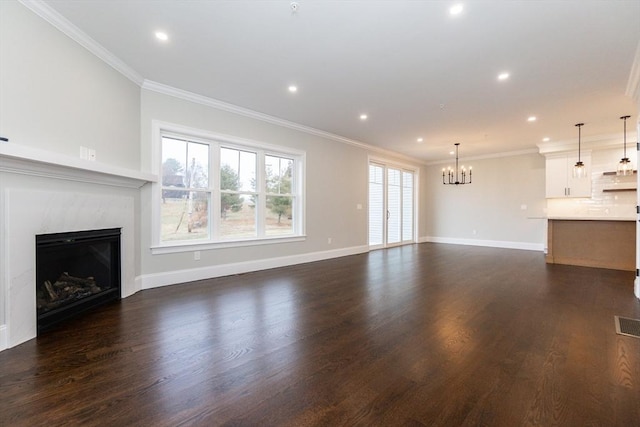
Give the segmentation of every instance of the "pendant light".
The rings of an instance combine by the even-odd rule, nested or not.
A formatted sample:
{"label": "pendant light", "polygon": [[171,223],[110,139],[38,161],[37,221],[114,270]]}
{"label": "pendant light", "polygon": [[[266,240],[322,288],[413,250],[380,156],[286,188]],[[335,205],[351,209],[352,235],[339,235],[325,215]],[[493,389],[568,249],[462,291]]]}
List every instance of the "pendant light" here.
{"label": "pendant light", "polygon": [[584,164],[581,160],[581,128],[585,123],[579,123],[574,126],[578,127],[579,134],[578,143],[579,143],[578,148],[578,160],[574,166],[573,171],[573,177],[579,179],[586,178],[586,168]]}
{"label": "pendant light", "polygon": [[620,161],[618,165],[617,171],[617,175],[633,175],[633,166],[630,160],[626,154],[626,120],[631,117],[629,115],[620,117],[624,122],[624,157]]}
{"label": "pendant light", "polygon": [[[442,174],[443,184],[448,185],[459,185],[470,184],[472,180],[472,168],[470,167],[468,171],[468,177],[470,181],[466,182],[467,172],[463,165],[459,170],[458,163],[458,150],[460,143],[455,143],[456,150],[455,171],[450,167],[447,169],[443,169]],[[448,178],[445,182],[445,175]],[[461,180],[459,176],[460,171]]]}

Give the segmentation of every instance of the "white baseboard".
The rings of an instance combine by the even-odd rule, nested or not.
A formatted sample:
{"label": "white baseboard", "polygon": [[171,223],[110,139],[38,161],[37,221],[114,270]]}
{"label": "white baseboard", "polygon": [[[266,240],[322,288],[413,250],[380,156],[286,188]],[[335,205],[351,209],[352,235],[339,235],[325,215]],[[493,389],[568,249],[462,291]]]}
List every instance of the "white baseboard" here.
{"label": "white baseboard", "polygon": [[140,283],[140,289],[149,289],[176,284],[206,279],[250,272],[305,263],[358,254],[368,252],[370,247],[366,246],[361,246],[282,257],[257,260],[205,267],[142,275],[136,278],[136,283]]}
{"label": "white baseboard", "polygon": [[475,246],[489,247],[511,249],[538,251],[544,252],[546,246],[542,243],[532,243],[520,242],[502,241],[488,240],[470,239],[454,238],[440,237],[426,236],[419,239],[420,243],[428,242]]}
{"label": "white baseboard", "polygon": [[0,351],[2,351],[8,348],[8,340],[7,335],[8,329],[6,325],[0,325]]}

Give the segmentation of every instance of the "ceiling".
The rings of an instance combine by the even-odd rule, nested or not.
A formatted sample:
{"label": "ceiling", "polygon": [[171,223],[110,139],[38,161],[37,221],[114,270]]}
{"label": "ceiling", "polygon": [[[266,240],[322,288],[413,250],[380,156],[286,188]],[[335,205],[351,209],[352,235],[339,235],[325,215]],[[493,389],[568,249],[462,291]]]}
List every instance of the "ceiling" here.
{"label": "ceiling", "polygon": [[[451,1],[353,1],[299,0],[295,12],[288,1],[51,0],[44,2],[146,79],[187,91],[430,162],[449,158],[454,143],[460,142],[460,157],[474,157],[535,149],[545,136],[553,141],[577,141],[576,123],[583,121],[582,138],[623,133],[620,116],[638,114],[634,102],[625,93],[640,36],[640,1],[463,1],[464,9],[459,15],[450,15]],[[161,29],[169,35],[166,42],[159,41],[154,34]],[[510,78],[499,82],[497,74],[507,71]],[[299,88],[295,94],[287,90],[293,83]],[[526,120],[532,114],[538,118],[534,123]]]}

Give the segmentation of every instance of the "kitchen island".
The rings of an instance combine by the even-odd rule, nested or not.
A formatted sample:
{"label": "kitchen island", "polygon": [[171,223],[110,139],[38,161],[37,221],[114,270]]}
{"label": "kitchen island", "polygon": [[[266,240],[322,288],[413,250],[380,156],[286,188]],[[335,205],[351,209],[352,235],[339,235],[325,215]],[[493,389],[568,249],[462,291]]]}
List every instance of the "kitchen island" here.
{"label": "kitchen island", "polygon": [[618,217],[548,217],[547,250],[546,263],[562,264],[632,271],[636,270],[636,222],[634,218]]}

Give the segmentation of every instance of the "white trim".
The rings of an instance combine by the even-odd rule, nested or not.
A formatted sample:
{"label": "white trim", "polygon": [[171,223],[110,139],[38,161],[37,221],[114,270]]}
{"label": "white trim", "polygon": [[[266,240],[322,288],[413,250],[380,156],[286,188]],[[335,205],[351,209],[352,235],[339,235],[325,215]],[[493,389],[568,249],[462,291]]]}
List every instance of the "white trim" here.
{"label": "white trim", "polygon": [[545,248],[543,243],[534,243],[518,242],[504,241],[486,240],[470,239],[456,238],[440,237],[427,236],[419,238],[420,243],[430,242],[433,243],[438,243],[462,245],[487,247],[537,251],[543,252]]}
{"label": "white trim", "polygon": [[[596,150],[617,147],[621,147],[623,144],[623,133],[617,134],[601,135],[584,138],[582,138],[582,150]],[[578,145],[577,137],[575,140],[567,140],[554,142],[550,142],[537,144],[540,154],[544,155],[554,153],[560,153],[570,151],[577,151]],[[633,133],[627,135],[627,139],[633,140],[634,136]]]}
{"label": "white trim", "polygon": [[6,325],[0,325],[0,351],[2,351],[8,348],[8,338],[7,340],[8,329]]}
{"label": "white trim", "polygon": [[93,54],[140,87],[143,81],[142,76],[116,56],[52,8],[41,0],[19,0],[20,3],[49,23]]}
{"label": "white trim", "polygon": [[4,305],[0,311],[4,315],[0,317],[0,351],[8,348],[9,338],[9,331],[7,323],[9,322],[10,298],[9,286],[10,282],[9,259],[8,260],[9,248],[9,208],[6,194],[6,190],[3,186],[0,189],[0,210],[2,217],[0,220],[0,304]]}
{"label": "white trim", "polygon": [[[498,158],[511,157],[530,154],[537,154],[539,150],[533,149],[527,149],[521,150],[508,152],[496,153],[469,157],[465,157],[464,160],[467,161],[490,159]],[[448,164],[452,162],[451,157],[450,159],[433,161],[426,163],[427,166],[431,166],[443,164]]]}
{"label": "white trim", "polygon": [[298,131],[358,147],[364,149],[403,159],[407,161],[416,162],[420,164],[426,164],[424,161],[396,152],[355,140],[307,126],[258,112],[201,95],[145,79],[142,84],[142,89],[152,91],[209,107],[243,116]]}
{"label": "white trim", "polygon": [[177,253],[208,250],[230,248],[253,246],[284,243],[289,243],[305,241],[306,235],[293,235],[280,237],[270,236],[266,237],[232,241],[224,241],[214,242],[208,241],[201,243],[190,241],[176,243],[174,244],[168,243],[161,245],[151,247],[151,252],[153,255],[173,253]]}
{"label": "white trim", "polygon": [[150,289],[165,286],[213,278],[257,271],[288,266],[359,254],[368,252],[368,246],[358,246],[348,248],[273,258],[203,267],[194,269],[188,269],[157,273],[139,276],[142,289]]}
{"label": "white trim", "polygon": [[60,179],[64,180],[131,188],[139,188],[149,182],[157,182],[157,176],[133,170],[117,167],[102,163],[72,157],[52,152],[12,143],[2,143],[0,147],[0,172],[6,172],[18,174]]}
{"label": "white trim", "polygon": [[374,155],[368,155],[368,164],[372,163],[371,162],[379,164],[398,168],[408,170],[415,172],[419,171],[419,166],[416,166],[416,164],[411,164],[403,163],[396,161],[392,159],[382,157],[378,157]]}

